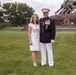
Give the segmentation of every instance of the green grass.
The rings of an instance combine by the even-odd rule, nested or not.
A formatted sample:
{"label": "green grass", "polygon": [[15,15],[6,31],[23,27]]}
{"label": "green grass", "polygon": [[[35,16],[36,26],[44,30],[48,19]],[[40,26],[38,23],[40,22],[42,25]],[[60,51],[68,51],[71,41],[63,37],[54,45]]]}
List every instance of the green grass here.
{"label": "green grass", "polygon": [[3,30],[8,31],[22,31],[23,27],[7,27],[3,28]]}
{"label": "green grass", "polygon": [[38,63],[38,67],[34,67],[32,66],[32,62],[31,53],[29,49],[29,43],[28,39],[27,32],[17,31],[2,31],[4,30],[0,31],[0,75],[76,75],[76,32],[57,32],[56,37],[55,44],[54,42],[53,47],[54,59],[55,63],[54,67],[49,67],[48,65],[44,66],[40,66],[40,51],[39,54]]}
{"label": "green grass", "polygon": [[[22,31],[23,27],[6,27],[2,29],[5,31]],[[67,26],[61,25],[63,26],[57,25],[56,28],[76,28],[76,26],[69,26],[65,25]]]}

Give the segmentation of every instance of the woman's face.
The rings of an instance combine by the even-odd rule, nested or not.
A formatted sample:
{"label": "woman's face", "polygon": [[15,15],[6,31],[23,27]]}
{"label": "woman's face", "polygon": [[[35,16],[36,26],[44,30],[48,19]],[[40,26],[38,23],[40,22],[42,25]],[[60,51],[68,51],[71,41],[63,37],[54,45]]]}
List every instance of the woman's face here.
{"label": "woman's face", "polygon": [[37,21],[38,19],[37,15],[34,15],[33,17],[33,21]]}

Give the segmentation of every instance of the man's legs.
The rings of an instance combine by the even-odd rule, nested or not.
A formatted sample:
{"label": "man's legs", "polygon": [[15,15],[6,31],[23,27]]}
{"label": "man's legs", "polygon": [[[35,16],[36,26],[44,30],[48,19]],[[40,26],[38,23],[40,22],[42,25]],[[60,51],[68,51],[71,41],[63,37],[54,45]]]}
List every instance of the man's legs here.
{"label": "man's legs", "polygon": [[49,66],[53,66],[54,64],[53,58],[52,45],[51,43],[47,43],[46,46],[48,54],[48,62]]}
{"label": "man's legs", "polygon": [[41,65],[45,65],[46,63],[46,45],[44,43],[40,43],[41,55]]}

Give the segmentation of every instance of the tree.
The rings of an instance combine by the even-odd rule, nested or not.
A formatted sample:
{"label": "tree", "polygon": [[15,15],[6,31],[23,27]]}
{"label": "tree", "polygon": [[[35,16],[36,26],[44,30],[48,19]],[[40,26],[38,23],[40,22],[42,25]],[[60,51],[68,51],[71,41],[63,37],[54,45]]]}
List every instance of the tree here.
{"label": "tree", "polygon": [[2,24],[4,21],[4,20],[2,16],[3,16],[3,12],[1,8],[1,1],[0,3],[0,29],[1,29],[5,26]]}
{"label": "tree", "polygon": [[30,18],[34,12],[33,8],[28,6],[26,3],[20,3],[14,2],[16,3],[4,3],[2,7],[3,11],[3,16],[2,14],[3,20],[10,22],[16,26],[25,24],[26,22],[26,17],[28,16]]}
{"label": "tree", "polygon": [[2,19],[3,14],[2,10],[0,10],[0,23],[3,23],[4,21],[3,17]]}
{"label": "tree", "polygon": [[3,17],[2,19],[3,13],[3,12],[1,8],[1,1],[0,3],[0,23],[3,23],[4,21]]}

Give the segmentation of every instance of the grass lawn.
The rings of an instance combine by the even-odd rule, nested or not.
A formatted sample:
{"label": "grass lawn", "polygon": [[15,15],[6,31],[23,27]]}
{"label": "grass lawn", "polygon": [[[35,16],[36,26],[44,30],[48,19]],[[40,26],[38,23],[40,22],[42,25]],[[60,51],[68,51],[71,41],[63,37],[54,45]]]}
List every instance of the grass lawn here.
{"label": "grass lawn", "polygon": [[7,27],[3,28],[3,30],[8,31],[22,31],[23,27]]}
{"label": "grass lawn", "polygon": [[0,75],[76,75],[76,32],[57,32],[56,37],[55,43],[53,45],[54,59],[55,63],[54,67],[49,67],[48,65],[44,66],[40,66],[40,51],[39,54],[38,63],[38,67],[33,67],[32,65],[31,52],[29,50],[29,43],[28,39],[27,32],[23,32],[18,30],[19,31],[14,30],[16,31],[9,31],[1,30],[0,33]]}

